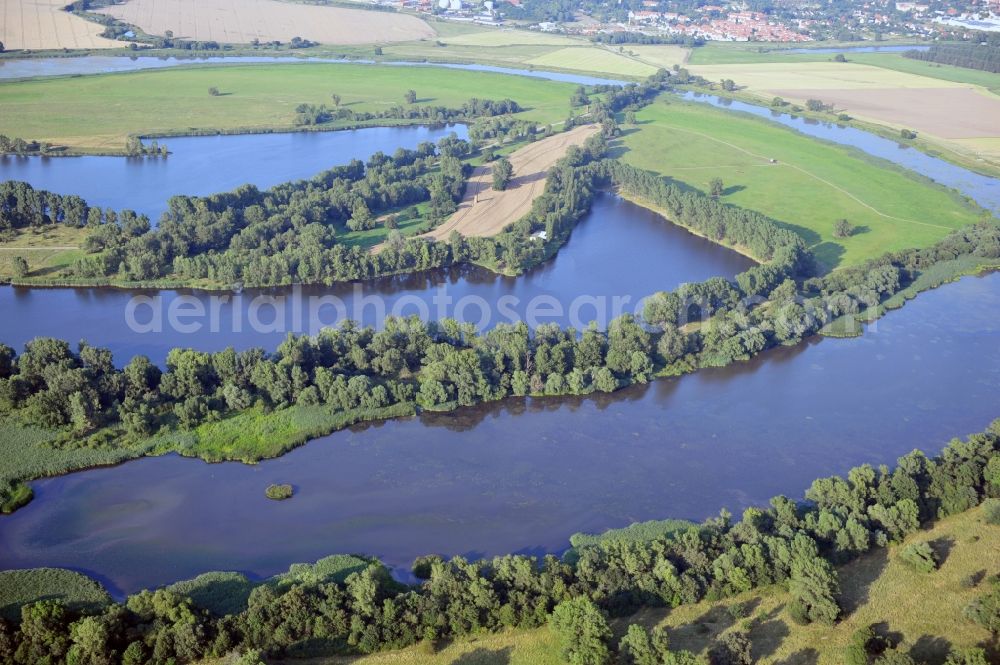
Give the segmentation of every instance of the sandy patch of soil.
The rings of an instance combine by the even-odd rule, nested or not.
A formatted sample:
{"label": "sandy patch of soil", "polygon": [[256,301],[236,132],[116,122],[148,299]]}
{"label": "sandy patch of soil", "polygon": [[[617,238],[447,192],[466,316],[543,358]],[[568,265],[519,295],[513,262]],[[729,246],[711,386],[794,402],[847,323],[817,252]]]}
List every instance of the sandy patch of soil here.
{"label": "sandy patch of soil", "polygon": [[566,152],[570,146],[579,146],[601,129],[596,125],[584,125],[530,144],[518,150],[509,156],[515,174],[505,191],[494,191],[492,187],[492,169],[490,165],[479,166],[474,172],[467,186],[465,195],[457,211],[445,222],[423,236],[445,241],[453,230],[465,236],[489,237],[500,233],[505,227],[523,217],[530,211],[532,203],[544,190],[547,172]]}

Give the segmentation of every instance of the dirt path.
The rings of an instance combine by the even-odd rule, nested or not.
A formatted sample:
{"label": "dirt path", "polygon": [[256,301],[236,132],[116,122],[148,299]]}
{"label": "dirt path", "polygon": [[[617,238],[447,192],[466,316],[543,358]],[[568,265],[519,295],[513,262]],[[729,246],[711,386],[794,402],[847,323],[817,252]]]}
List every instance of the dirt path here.
{"label": "dirt path", "polygon": [[535,198],[543,193],[547,172],[557,160],[564,156],[569,147],[582,145],[585,140],[599,131],[598,125],[584,125],[533,143],[516,151],[509,157],[514,171],[514,177],[506,190],[499,192],[492,190],[492,168],[488,165],[478,167],[470,178],[464,197],[457,210],[447,221],[423,236],[445,241],[453,230],[465,236],[491,237],[528,213]]}

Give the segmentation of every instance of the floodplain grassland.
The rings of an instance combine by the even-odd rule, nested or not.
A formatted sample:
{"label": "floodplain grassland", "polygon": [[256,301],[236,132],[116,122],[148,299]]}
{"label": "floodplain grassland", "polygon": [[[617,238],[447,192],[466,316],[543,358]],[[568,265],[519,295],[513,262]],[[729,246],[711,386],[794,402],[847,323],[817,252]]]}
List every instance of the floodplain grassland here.
{"label": "floodplain grassland", "polygon": [[527,64],[542,68],[551,68],[598,72],[620,76],[643,78],[656,73],[658,67],[604,48],[593,46],[562,48],[528,60]]}
{"label": "floodplain grassland", "polygon": [[[724,183],[723,201],[766,214],[801,234],[825,270],[852,265],[890,251],[932,244],[957,228],[975,222],[983,212],[954,193],[892,165],[849,148],[823,142],[753,116],[662,98],[637,113],[638,126],[626,128],[622,139],[614,144],[612,154],[635,166],[658,173],[708,192],[711,179],[720,178]],[[858,230],[849,238],[834,237],[834,228],[838,219],[847,219]]]}
{"label": "floodplain grassland", "polygon": [[[437,38],[382,45],[382,60],[471,63],[531,69],[540,69],[588,74],[600,77],[639,80],[648,76],[660,68],[683,62],[687,56],[687,49],[677,46],[601,45],[583,37],[549,34],[508,28],[496,29],[479,26],[466,26],[440,21],[431,24],[438,33]],[[372,57],[371,48],[359,47],[343,52],[354,57]],[[639,49],[649,49],[645,57]]]}
{"label": "floodplain grassland", "polygon": [[[1000,573],[1000,527],[986,525],[982,506],[942,520],[929,530],[916,532],[901,545],[878,549],[838,569],[844,615],[832,628],[817,623],[802,627],[791,620],[786,610],[790,597],[782,587],[774,586],[719,601],[704,601],[670,610],[652,609],[611,623],[617,640],[630,623],[667,627],[672,651],[684,649],[703,654],[717,637],[732,630],[747,629],[756,661],[762,665],[805,663],[820,665],[842,665],[846,647],[854,630],[874,623],[882,626],[900,640],[899,647],[919,661],[943,662],[940,650],[945,640],[952,649],[977,647],[991,638],[986,630],[963,617],[963,608],[984,590],[967,586],[963,580]],[[301,665],[447,665],[455,663],[482,665],[542,665],[562,663],[555,633],[545,627],[454,641],[436,653],[428,654],[421,646],[370,655],[293,661]],[[928,574],[916,572],[898,559],[900,548],[914,542],[929,542],[944,557],[939,570]]]}
{"label": "floodplain grassland", "polygon": [[[217,420],[203,423],[190,430],[165,429],[147,438],[124,437],[117,433],[112,444],[77,439],[67,442],[60,431],[43,428],[16,418],[7,417],[0,421],[0,456],[5,462],[0,468],[0,495],[11,494],[14,498],[0,506],[1,512],[12,512],[31,499],[31,493],[25,494],[24,480],[48,477],[101,466],[110,466],[148,455],[159,455],[173,452],[211,462],[236,461],[251,463],[279,456],[308,441],[359,423],[411,416],[415,409],[411,403],[398,403],[387,407],[339,411],[327,406],[291,406],[266,413],[257,407]],[[101,438],[101,430],[93,436]]]}
{"label": "floodplain grassland", "polygon": [[898,53],[851,53],[846,56],[850,62],[858,63],[906,73],[975,86],[980,86],[1000,95],[1000,74],[907,58]]}
{"label": "floodplain grassland", "polygon": [[[367,65],[309,63],[281,65],[232,65],[184,68],[68,78],[46,79],[0,84],[3,112],[0,116],[0,134],[50,142],[82,150],[121,150],[128,135],[181,135],[216,131],[278,131],[295,129],[295,108],[302,103],[332,105],[331,94],[339,94],[342,106],[357,112],[379,112],[404,103],[404,95],[409,88],[417,91],[417,106],[460,106],[472,97],[515,100],[526,110],[518,116],[545,124],[565,120],[573,85],[516,76],[425,67],[383,67]],[[220,95],[210,95],[208,88],[216,88]],[[385,119],[371,124],[393,124]],[[322,125],[337,128],[337,122]]]}

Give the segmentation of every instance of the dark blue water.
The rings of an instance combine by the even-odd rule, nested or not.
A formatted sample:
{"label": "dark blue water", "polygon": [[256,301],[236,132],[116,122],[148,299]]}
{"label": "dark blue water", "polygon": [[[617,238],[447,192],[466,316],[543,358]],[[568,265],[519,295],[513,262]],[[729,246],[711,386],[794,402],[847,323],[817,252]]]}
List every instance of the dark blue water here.
{"label": "dark blue water", "polygon": [[[120,364],[141,353],[160,363],[172,347],[190,347],[208,351],[228,347],[274,349],[288,332],[316,334],[323,325],[334,325],[345,317],[376,326],[389,314],[418,316],[425,319],[456,318],[489,328],[512,317],[532,324],[553,323],[580,328],[595,319],[603,328],[614,316],[635,311],[644,295],[717,276],[731,278],[753,264],[749,259],[675,226],[653,212],[610,195],[600,195],[556,257],[518,278],[500,276],[480,268],[462,267],[376,280],[367,283],[296,289],[248,290],[236,295],[171,290],[49,289],[0,287],[0,340],[18,349],[35,336],[51,336],[86,341],[111,348]],[[175,315],[200,310],[203,316]],[[130,313],[129,302],[140,303]],[[335,300],[344,306],[339,312]]]}
{"label": "dark blue water", "polygon": [[[510,552],[560,552],[575,531],[597,532],[641,520],[669,517],[704,519],[724,507],[735,513],[780,493],[799,498],[814,478],[847,470],[858,463],[888,463],[915,448],[936,453],[952,436],[982,430],[1000,411],[1000,275],[966,279],[925,294],[880,321],[860,339],[814,341],[768,353],[754,361],[598,397],[518,400],[339,432],[260,465],[214,464],[173,456],[150,458],[34,483],[35,502],[0,521],[0,568],[61,565],[98,574],[121,593],[187,578],[211,569],[243,570],[262,577],[337,551],[378,555],[391,566],[408,567],[414,557],[431,552],[479,556]],[[287,502],[265,499],[264,487],[276,482],[294,484],[298,494]]]}
{"label": "dark blue water", "polygon": [[183,137],[160,139],[172,152],[167,158],[133,158],[92,156],[70,157],[30,157],[0,156],[0,180],[24,180],[39,189],[82,196],[89,204],[118,209],[129,208],[148,215],[155,223],[166,208],[167,199],[175,194],[204,195],[232,190],[242,184],[251,183],[263,189],[288,181],[309,178],[322,171],[358,158],[363,160],[380,151],[390,154],[400,147],[413,148],[423,141],[435,142],[453,133],[462,138],[468,137],[465,124],[443,127],[376,127],[353,130]]}

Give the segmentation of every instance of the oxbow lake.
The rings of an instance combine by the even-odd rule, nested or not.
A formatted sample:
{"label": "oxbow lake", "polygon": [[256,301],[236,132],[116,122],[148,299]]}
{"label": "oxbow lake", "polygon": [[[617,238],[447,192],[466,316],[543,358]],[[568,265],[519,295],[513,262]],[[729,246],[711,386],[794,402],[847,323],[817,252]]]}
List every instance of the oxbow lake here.
{"label": "oxbow lake", "polygon": [[409,126],[399,127],[375,127],[352,130],[178,137],[161,139],[172,153],[167,157],[129,158],[110,156],[44,157],[0,156],[0,180],[22,180],[39,189],[82,196],[90,205],[133,210],[148,215],[154,225],[167,207],[167,200],[174,195],[200,196],[229,191],[249,182],[262,190],[284,182],[311,178],[321,172],[357,159],[366,160],[378,151],[391,155],[399,147],[412,149],[424,141],[435,142],[453,133],[460,138],[467,138],[467,126],[458,124],[438,127]]}
{"label": "oxbow lake", "polygon": [[[171,455],[35,482],[36,501],[0,522],[0,567],[64,566],[94,574],[118,594],[187,578],[212,569],[239,570],[263,577],[337,551],[374,554],[402,571],[421,554],[559,553],[575,531],[597,532],[641,520],[669,517],[706,518],[724,507],[736,513],[780,493],[799,498],[814,477],[841,472],[858,463],[890,463],[915,447],[936,453],[953,435],[981,430],[997,415],[1000,381],[1000,275],[966,279],[925,294],[880,321],[860,339],[825,339],[769,352],[752,362],[641,386],[608,396],[565,399],[512,399],[482,407],[362,427],[318,439],[278,459],[251,466],[238,463],[211,464]],[[266,500],[263,489],[272,482],[292,483],[298,494],[287,502]]]}

